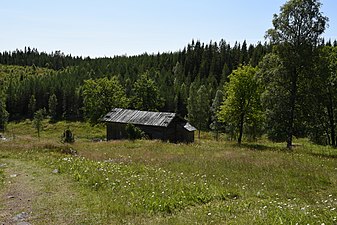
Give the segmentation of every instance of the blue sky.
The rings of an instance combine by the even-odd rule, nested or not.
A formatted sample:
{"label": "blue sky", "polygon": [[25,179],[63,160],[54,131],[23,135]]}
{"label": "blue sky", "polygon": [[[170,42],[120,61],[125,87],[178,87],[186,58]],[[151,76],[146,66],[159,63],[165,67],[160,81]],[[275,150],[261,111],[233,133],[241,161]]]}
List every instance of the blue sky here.
{"label": "blue sky", "polygon": [[[280,6],[284,4],[286,0],[157,0],[36,0],[2,0],[0,10],[0,23],[1,27],[0,44],[0,51],[10,51],[28,46],[36,48],[40,51],[50,52],[60,50],[67,54],[95,57],[121,55],[125,54],[130,55],[175,51],[183,48],[193,39],[208,43],[212,40],[217,42],[223,39],[233,44],[237,41],[241,42],[246,39],[248,43],[256,43],[264,40],[265,31],[272,27],[271,21],[274,13],[279,13]],[[322,12],[330,19],[330,26],[324,35],[326,39],[337,39],[337,0],[320,0],[323,4]]]}

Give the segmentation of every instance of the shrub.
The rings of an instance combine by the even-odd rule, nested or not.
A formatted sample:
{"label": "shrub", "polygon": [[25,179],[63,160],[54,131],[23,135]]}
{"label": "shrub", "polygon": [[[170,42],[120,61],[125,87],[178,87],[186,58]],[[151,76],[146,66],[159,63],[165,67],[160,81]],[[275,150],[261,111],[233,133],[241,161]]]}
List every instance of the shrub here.
{"label": "shrub", "polygon": [[74,136],[70,129],[69,128],[65,130],[62,137],[62,142],[67,143],[72,143],[76,140],[74,140]]}
{"label": "shrub", "polygon": [[132,124],[127,124],[127,127],[126,125],[125,129],[128,139],[133,140],[140,139],[144,137],[145,135],[143,131],[139,128],[135,126]]}

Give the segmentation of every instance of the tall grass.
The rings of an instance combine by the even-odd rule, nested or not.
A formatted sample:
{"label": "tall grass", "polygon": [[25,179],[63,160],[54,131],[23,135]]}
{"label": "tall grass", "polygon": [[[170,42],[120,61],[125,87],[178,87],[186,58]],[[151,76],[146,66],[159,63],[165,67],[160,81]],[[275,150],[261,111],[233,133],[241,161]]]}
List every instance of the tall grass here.
{"label": "tall grass", "polygon": [[4,181],[4,173],[2,168],[0,168],[0,189],[3,185]]}
{"label": "tall grass", "polygon": [[[333,157],[335,149],[310,144],[307,140],[297,140],[298,144],[291,152],[284,149],[283,145],[271,143],[264,139],[256,143],[248,143],[238,146],[234,142],[226,141],[217,142],[212,140],[211,135],[204,133],[202,139],[192,144],[174,144],[157,141],[148,141],[144,140],[130,141],[92,142],[93,138],[104,136],[104,127],[97,127],[90,129],[89,125],[78,123],[68,123],[47,124],[40,140],[27,132],[29,123],[11,124],[17,132],[15,140],[1,144],[3,151],[9,157],[17,157],[27,160],[33,160],[44,167],[58,170],[61,174],[69,177],[81,188],[83,196],[91,196],[85,203],[91,211],[82,222],[102,224],[112,223],[157,224],[192,224],[196,223],[207,224],[323,224],[337,224],[337,159]],[[78,138],[73,145],[64,145],[58,141],[58,136],[68,124]],[[60,154],[64,148],[73,148],[78,152],[78,156]]]}

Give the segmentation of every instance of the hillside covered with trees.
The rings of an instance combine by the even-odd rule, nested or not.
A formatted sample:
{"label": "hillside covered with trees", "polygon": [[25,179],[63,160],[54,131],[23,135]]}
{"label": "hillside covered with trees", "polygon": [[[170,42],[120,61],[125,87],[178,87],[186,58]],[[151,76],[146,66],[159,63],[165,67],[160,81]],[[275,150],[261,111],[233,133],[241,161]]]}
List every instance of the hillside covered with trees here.
{"label": "hillside covered with trees", "polygon": [[100,117],[115,107],[121,107],[144,110],[176,112],[187,119],[200,130],[213,130],[217,133],[224,132],[241,142],[243,136],[253,139],[263,134],[267,134],[269,138],[275,141],[287,141],[287,147],[292,148],[292,137],[308,137],[316,143],[336,146],[337,92],[335,85],[337,81],[337,41],[324,41],[321,37],[327,26],[328,18],[324,17],[320,11],[320,1],[300,1],[290,0],[282,7],[280,13],[274,16],[273,27],[267,31],[268,42],[255,44],[239,43],[230,44],[223,40],[219,42],[202,43],[194,40],[180,51],[132,56],[120,56],[100,58],[85,58],[66,55],[58,51],[49,54],[30,47],[20,50],[0,52],[0,129],[4,129],[6,122],[32,118],[37,110],[44,109],[52,120],[88,120],[93,124],[99,122]]}

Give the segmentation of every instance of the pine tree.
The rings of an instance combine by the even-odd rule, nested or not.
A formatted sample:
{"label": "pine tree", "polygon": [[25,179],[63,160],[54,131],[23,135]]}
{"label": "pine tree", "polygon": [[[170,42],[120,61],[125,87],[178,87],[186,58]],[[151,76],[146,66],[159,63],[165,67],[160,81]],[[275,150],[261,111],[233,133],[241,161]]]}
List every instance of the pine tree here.
{"label": "pine tree", "polygon": [[29,98],[28,109],[28,114],[30,118],[33,118],[34,114],[36,110],[36,100],[35,95],[31,95],[30,100]]}
{"label": "pine tree", "polygon": [[200,140],[200,131],[203,130],[207,129],[208,125],[209,115],[209,101],[208,92],[205,86],[201,85],[199,89],[196,88],[196,84],[192,83],[190,90],[187,109],[188,111],[188,119],[198,130],[198,137]]}
{"label": "pine tree", "polygon": [[4,94],[0,92],[0,131],[4,131],[6,127],[6,124],[8,120],[9,114],[6,110],[6,101],[5,96]]}
{"label": "pine tree", "polygon": [[219,137],[219,132],[221,129],[223,125],[224,124],[220,122],[218,116],[220,109],[220,107],[223,101],[223,93],[221,90],[217,90],[216,94],[212,102],[212,105],[210,110],[211,112],[211,118],[212,122],[210,125],[210,127],[215,133],[216,140],[218,141]]}
{"label": "pine tree", "polygon": [[34,113],[34,117],[33,124],[35,129],[37,130],[38,136],[40,139],[40,133],[42,129],[43,125],[43,118],[44,120],[45,111],[44,109],[40,109]]}
{"label": "pine tree", "polygon": [[175,110],[179,115],[183,117],[187,116],[187,98],[188,100],[187,88],[185,84],[183,83],[180,88],[177,92],[178,92],[176,96],[176,101],[175,99],[176,105],[176,110]]}
{"label": "pine tree", "polygon": [[57,98],[55,94],[52,94],[49,98],[48,103],[49,109],[48,107],[49,111],[49,114],[51,118],[52,121],[55,121],[57,117]]}

